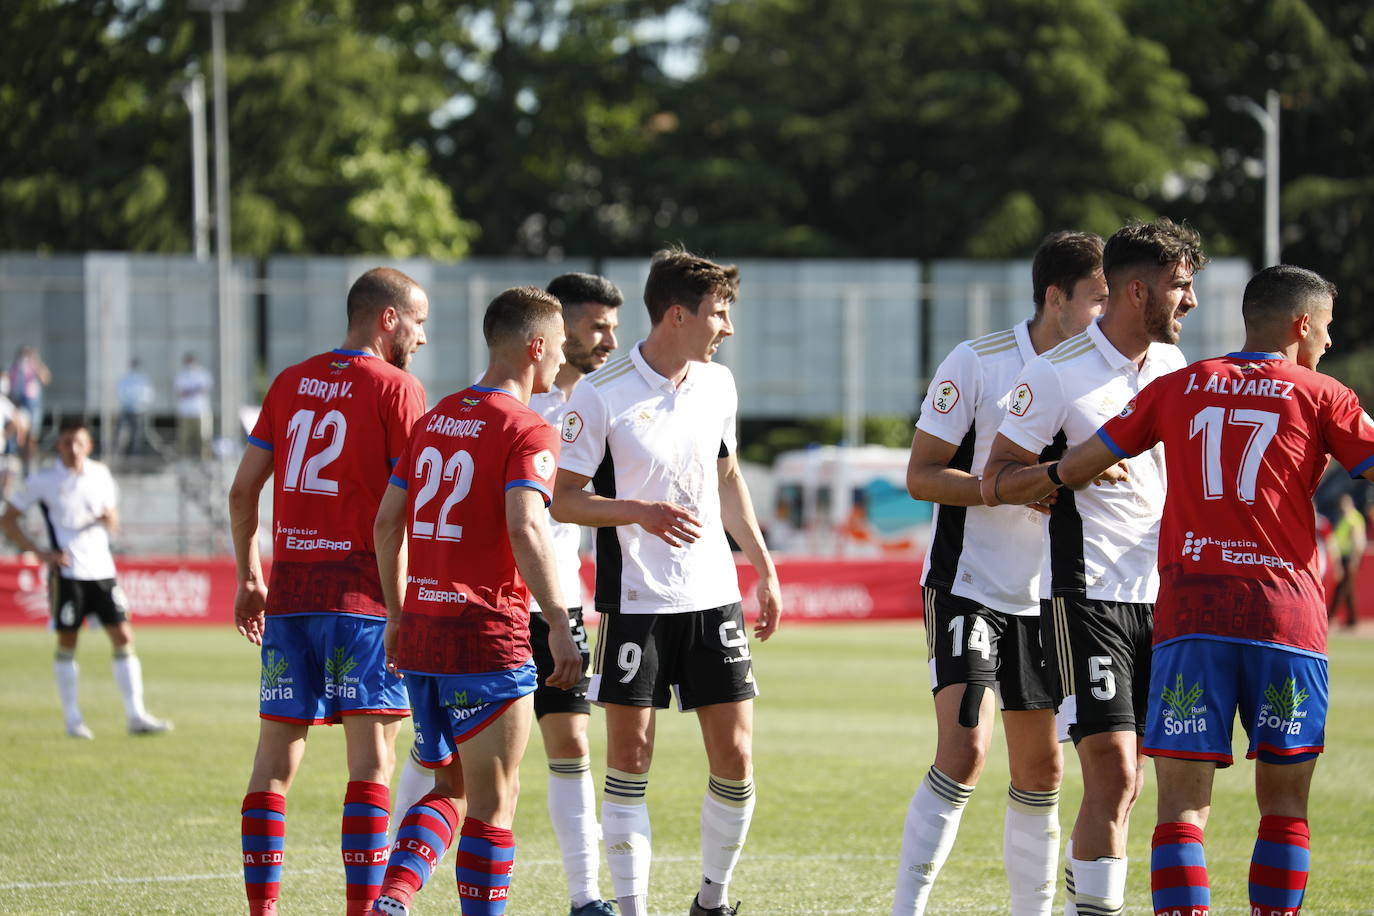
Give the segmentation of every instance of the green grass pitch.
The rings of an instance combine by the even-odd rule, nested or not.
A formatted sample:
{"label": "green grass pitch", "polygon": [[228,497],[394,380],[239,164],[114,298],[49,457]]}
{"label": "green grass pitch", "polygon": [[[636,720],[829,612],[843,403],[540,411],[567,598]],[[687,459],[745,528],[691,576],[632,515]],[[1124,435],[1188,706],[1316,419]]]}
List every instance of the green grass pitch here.
{"label": "green grass pitch", "polygon": [[[238,812],[256,738],[257,652],[229,629],[143,627],[138,633],[150,709],[177,722],[170,736],[127,737],[102,632],[82,636],[82,702],[96,741],[83,743],[63,736],[51,672],[52,634],[9,628],[0,640],[0,680],[9,724],[0,739],[3,828],[0,832],[0,913],[234,913],[245,911],[238,862]],[[756,708],[757,815],[732,888],[748,916],[888,913],[904,810],[933,753],[934,730],[921,631],[914,623],[787,627],[754,653],[763,694]],[[1374,913],[1374,641],[1338,635],[1332,644],[1333,707],[1312,801],[1313,867],[1305,913]],[[286,916],[343,912],[337,825],[345,777],[340,729],[316,728],[291,796],[281,910]],[[698,880],[697,817],[707,774],[694,717],[668,712],[662,718],[649,792],[655,847],[650,908],[656,914],[685,914]],[[988,769],[966,812],[957,844],[931,898],[931,914],[1007,912],[1000,843],[1007,767],[999,734]],[[509,911],[514,916],[562,916],[567,910],[561,866],[546,813],[544,756],[536,735],[526,756],[517,838],[520,845]],[[1219,773],[1207,848],[1216,914],[1246,913],[1246,875],[1256,820],[1248,762]],[[1128,912],[1149,913],[1148,862],[1154,795],[1150,778],[1133,820]],[[417,914],[457,914],[450,855],[415,905]],[[1080,794],[1077,763],[1070,750],[1061,814],[1066,834]],[[602,728],[593,713],[593,771],[603,773]]]}

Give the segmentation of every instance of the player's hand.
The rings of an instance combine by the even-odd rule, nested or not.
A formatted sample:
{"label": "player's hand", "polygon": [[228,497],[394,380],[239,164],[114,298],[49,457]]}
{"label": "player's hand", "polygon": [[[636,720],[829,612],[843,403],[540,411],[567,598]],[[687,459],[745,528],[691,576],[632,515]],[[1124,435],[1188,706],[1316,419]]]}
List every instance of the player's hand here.
{"label": "player's hand", "polygon": [[1041,514],[1049,515],[1053,506],[1057,501],[1058,488],[1040,499],[1030,503],[1026,504],[1026,507]]}
{"label": "player's hand", "polygon": [[1093,480],[1093,486],[1099,486],[1105,483],[1114,484],[1127,481],[1129,480],[1129,469],[1126,461],[1120,461],[1104,470],[1098,477]]}
{"label": "player's hand", "polygon": [[40,563],[51,566],[58,567],[70,565],[70,558],[64,553],[60,551],[39,551],[34,554]]}
{"label": "player's hand", "polygon": [[388,617],[384,632],[384,649],[386,670],[398,678],[404,678],[404,674],[397,668],[397,650],[399,639],[399,619]]}
{"label": "player's hand", "polygon": [[258,580],[240,581],[237,588],[234,603],[235,624],[238,632],[254,645],[261,646],[265,628],[265,611],[266,589]]}
{"label": "player's hand", "polygon": [[546,679],[547,685],[562,689],[571,689],[581,681],[584,673],[583,659],[570,628],[558,627],[549,627],[548,646],[554,662],[554,669]]}
{"label": "player's hand", "polygon": [[783,607],[779,580],[775,574],[767,577],[761,577],[756,587],[756,595],[759,607],[759,615],[753,630],[754,636],[761,641],[767,641],[778,628]]}
{"label": "player's hand", "polygon": [[646,502],[640,504],[640,517],[637,523],[646,531],[676,548],[697,541],[702,529],[701,523],[692,513],[682,506],[669,502]]}

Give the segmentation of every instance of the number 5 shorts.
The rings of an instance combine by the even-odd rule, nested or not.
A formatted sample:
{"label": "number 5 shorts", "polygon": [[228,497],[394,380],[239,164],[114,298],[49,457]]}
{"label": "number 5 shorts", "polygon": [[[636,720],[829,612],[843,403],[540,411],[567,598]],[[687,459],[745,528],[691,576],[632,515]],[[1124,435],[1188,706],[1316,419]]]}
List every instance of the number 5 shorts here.
{"label": "number 5 shorts", "polygon": [[1214,762],[1222,767],[1232,764],[1232,733],[1237,712],[1249,739],[1246,757],[1276,764],[1304,762],[1323,749],[1328,695],[1328,661],[1319,655],[1264,644],[1203,637],[1183,637],[1155,646],[1143,751],[1150,756]]}
{"label": "number 5 shorts", "polygon": [[1072,739],[1075,743],[1090,735],[1116,731],[1143,732],[1150,672],[1153,613],[1153,604],[1107,601],[1074,596],[1058,596],[1042,602],[1041,627],[1047,662],[1060,701],[1057,712],[1057,727],[1060,740]]}
{"label": "number 5 shorts", "polygon": [[588,697],[594,703],[645,707],[668,708],[670,687],[677,692],[679,708],[684,711],[711,704],[752,699],[758,695],[741,604],[737,602],[723,607],[691,612],[659,614],[606,613],[602,615]]}

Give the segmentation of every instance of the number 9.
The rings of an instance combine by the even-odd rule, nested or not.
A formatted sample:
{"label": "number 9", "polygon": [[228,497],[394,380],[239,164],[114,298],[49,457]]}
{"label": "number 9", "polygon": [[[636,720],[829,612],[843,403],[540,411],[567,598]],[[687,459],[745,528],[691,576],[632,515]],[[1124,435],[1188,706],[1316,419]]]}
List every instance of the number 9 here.
{"label": "number 9", "polygon": [[636,644],[627,642],[620,645],[617,655],[618,666],[627,673],[620,679],[620,683],[630,683],[638,672],[642,657],[642,648]]}

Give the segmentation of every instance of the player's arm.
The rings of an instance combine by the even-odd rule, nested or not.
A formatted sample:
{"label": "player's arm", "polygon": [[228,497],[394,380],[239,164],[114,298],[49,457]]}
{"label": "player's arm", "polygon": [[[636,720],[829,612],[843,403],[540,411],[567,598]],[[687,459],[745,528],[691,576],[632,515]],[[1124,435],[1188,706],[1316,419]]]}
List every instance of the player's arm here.
{"label": "player's arm", "polygon": [[992,445],[980,485],[983,502],[990,506],[1009,504],[1020,505],[1038,502],[1057,490],[1059,485],[1049,478],[1049,463],[1039,463],[1037,454],[1020,446],[999,432]]}
{"label": "player's arm", "polygon": [[695,541],[700,534],[701,525],[698,519],[684,507],[669,502],[606,498],[585,490],[591,478],[560,467],[555,478],[553,499],[549,511],[557,521],[593,527],[612,527],[635,524],[674,547]]}
{"label": "player's arm", "polygon": [[234,605],[236,627],[243,636],[255,645],[262,645],[267,587],[263,573],[257,539],[259,527],[259,498],[263,487],[273,472],[273,453],[250,443],[245,449],[229,492],[228,503],[231,535],[236,561],[236,590]]}
{"label": "player's arm", "polygon": [[1093,483],[1125,479],[1126,470],[1123,460],[1127,456],[1118,452],[1099,434],[1079,443],[1068,450],[1058,463],[1057,472],[1064,485],[1076,490],[1082,489]]}
{"label": "player's arm", "polygon": [[35,554],[42,563],[49,564],[62,564],[63,555],[57,551],[44,550],[33,542],[23,530],[19,523],[22,513],[12,503],[6,502],[0,518],[0,529],[9,541],[22,552]]}
{"label": "player's arm", "polygon": [[767,640],[777,629],[783,609],[780,584],[776,569],[759,527],[747,486],[735,456],[731,455],[718,459],[719,493],[723,525],[758,574],[756,593],[759,609],[759,615],[754,627],[754,635],[762,641]]}
{"label": "player's arm", "polygon": [[549,629],[549,649],[554,661],[554,670],[546,680],[549,685],[565,689],[573,688],[583,676],[582,657],[573,637],[566,606],[558,589],[555,554],[549,532],[543,493],[527,486],[514,486],[506,491],[505,502],[507,532],[517,567],[544,615]]}
{"label": "player's arm", "polygon": [[958,450],[958,446],[917,428],[912,442],[906,476],[907,489],[912,498],[953,506],[978,506],[984,504],[979,478],[948,466]]}
{"label": "player's arm", "polygon": [[384,647],[387,669],[399,677],[401,673],[396,670],[396,650],[405,589],[404,582],[408,565],[406,550],[406,534],[407,490],[389,483],[380,503],[374,522],[373,538],[383,596],[387,611],[387,622],[384,635]]}

